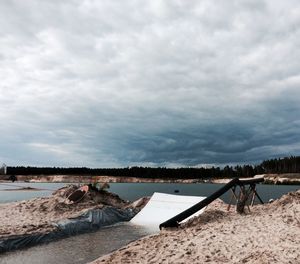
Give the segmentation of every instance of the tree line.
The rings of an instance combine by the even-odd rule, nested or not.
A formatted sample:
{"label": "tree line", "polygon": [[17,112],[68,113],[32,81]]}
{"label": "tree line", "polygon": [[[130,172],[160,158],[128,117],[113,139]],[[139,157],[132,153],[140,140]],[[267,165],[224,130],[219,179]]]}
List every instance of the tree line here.
{"label": "tree line", "polygon": [[188,179],[226,178],[239,177],[239,178],[246,177],[251,177],[258,174],[271,173],[300,173],[300,156],[292,156],[288,157],[266,160],[258,165],[243,165],[219,167],[203,168],[194,168],[190,167],[186,168],[172,168],[160,167],[156,168],[150,167],[140,167],[114,168],[97,168],[75,167],[71,168],[57,167],[33,167],[17,166],[15,167],[11,166],[7,167],[7,174],[12,175],[95,175],[118,176],[132,177],[153,178],[165,178]]}

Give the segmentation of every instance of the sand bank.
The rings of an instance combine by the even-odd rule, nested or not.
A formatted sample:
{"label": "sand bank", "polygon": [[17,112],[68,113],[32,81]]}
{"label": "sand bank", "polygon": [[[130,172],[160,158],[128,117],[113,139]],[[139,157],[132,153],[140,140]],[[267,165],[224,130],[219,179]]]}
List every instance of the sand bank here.
{"label": "sand bank", "polygon": [[42,234],[47,234],[61,231],[56,224],[57,223],[62,220],[73,219],[90,211],[100,209],[106,210],[109,208],[124,210],[137,210],[147,202],[147,199],[142,199],[132,204],[123,200],[116,195],[105,191],[101,191],[89,190],[89,191],[80,202],[75,203],[66,198],[78,187],[72,185],[71,186],[60,189],[54,192],[52,196],[5,204],[0,204],[0,251],[6,251],[8,247],[3,246],[9,239]]}
{"label": "sand bank", "polygon": [[41,191],[44,189],[29,187],[19,187],[21,188],[9,189],[1,189],[1,191]]}
{"label": "sand bank", "polygon": [[263,176],[266,184],[274,184],[291,185],[300,185],[300,173],[288,173],[284,174],[268,174],[258,175],[254,177],[258,177]]}
{"label": "sand bank", "polygon": [[163,230],[157,235],[150,236],[134,242],[120,249],[93,262],[93,264],[106,263],[225,263],[290,263],[294,264],[299,263],[300,257],[300,190],[284,196],[270,204],[251,206],[251,211],[243,215],[237,214],[233,209],[229,212],[226,211],[226,205],[220,200],[213,202],[202,215],[191,220],[179,229],[167,230]]}
{"label": "sand bank", "polygon": [[[90,176],[86,175],[82,176],[76,175],[16,175],[18,181],[37,182],[48,183],[46,182],[67,183],[91,183],[95,182],[108,183],[220,183],[225,184],[233,179],[230,178],[226,179],[222,178],[200,179],[171,179],[163,178],[165,179],[151,178],[128,177],[122,176]],[[256,177],[264,177],[267,184],[291,184],[300,185],[300,173],[288,173],[284,174],[265,174],[253,176]],[[7,182],[9,177],[1,175],[0,178],[0,182]]]}
{"label": "sand bank", "polygon": [[[254,178],[264,178],[264,183],[266,184],[285,185],[300,185],[300,173],[287,173],[283,174],[267,174],[255,175]],[[221,178],[217,179],[212,179],[207,182],[213,183],[217,183],[224,184],[228,183],[231,179],[224,179]]]}
{"label": "sand bank", "polygon": [[[120,176],[108,176],[102,175],[96,176],[82,175],[84,176],[76,175],[15,175],[18,181],[34,182],[45,183],[51,182],[62,183],[91,183],[95,182],[104,183],[191,183],[204,182],[203,180],[195,179],[169,179],[147,178],[132,177]],[[0,176],[0,182],[8,182],[8,176]]]}

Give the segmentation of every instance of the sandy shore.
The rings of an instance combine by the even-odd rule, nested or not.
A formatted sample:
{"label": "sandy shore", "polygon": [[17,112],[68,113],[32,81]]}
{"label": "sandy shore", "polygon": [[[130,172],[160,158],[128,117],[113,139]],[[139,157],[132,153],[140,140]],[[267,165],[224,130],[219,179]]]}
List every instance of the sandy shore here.
{"label": "sandy shore", "polygon": [[93,262],[93,264],[106,263],[225,263],[288,263],[295,264],[300,263],[300,190],[284,196],[270,204],[261,205],[257,205],[251,208],[251,212],[241,215],[237,214],[233,208],[231,212],[226,212],[226,205],[219,200],[211,204],[203,214],[178,229],[168,230],[163,230],[157,235],[150,236],[134,242],[125,247],[120,249]]}
{"label": "sandy shore", "polygon": [[[82,176],[78,175],[14,175],[17,177],[17,181],[33,182],[46,183],[54,182],[59,183],[86,183],[86,184],[95,182],[106,183],[191,183],[204,182],[204,180],[198,179],[172,179],[146,178],[133,177],[119,176],[109,176],[101,175],[97,176],[83,175]],[[0,182],[11,182],[7,179],[10,177],[6,176],[0,175]]]}
{"label": "sandy shore", "polygon": [[[47,183],[51,182],[62,183],[91,183],[95,182],[108,183],[188,183],[218,183],[225,184],[233,178],[227,178],[195,179],[171,179],[163,178],[165,179],[151,178],[125,177],[126,176],[106,176],[102,175],[96,176],[83,175],[85,176],[73,175],[15,175],[19,181],[36,182]],[[300,185],[300,173],[288,173],[284,174],[265,174],[253,176],[256,177],[264,177],[267,184],[291,184]],[[0,182],[9,182],[9,176],[0,175]]]}
{"label": "sandy shore", "polygon": [[1,189],[1,191],[9,191],[7,192],[14,191],[40,191],[44,189],[29,187],[20,187],[22,188],[8,189]]}

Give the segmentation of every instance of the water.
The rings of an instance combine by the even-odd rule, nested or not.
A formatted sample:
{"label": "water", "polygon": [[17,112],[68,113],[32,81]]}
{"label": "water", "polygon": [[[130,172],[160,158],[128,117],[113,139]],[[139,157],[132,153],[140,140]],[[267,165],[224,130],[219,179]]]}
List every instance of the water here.
{"label": "water", "polygon": [[[145,196],[150,196],[155,192],[160,192],[172,194],[183,195],[208,196],[224,185],[222,184],[211,184],[205,183],[191,184],[169,183],[110,183],[110,187],[109,191],[117,194],[122,198],[126,200],[133,201]],[[66,185],[66,183],[31,183],[17,182],[15,183],[7,183],[10,185],[4,185],[0,182],[0,203],[4,203],[28,199],[36,197],[50,196],[53,191]],[[271,185],[257,184],[257,190],[263,201],[267,201],[270,199],[276,199],[289,192],[294,191],[300,188],[300,185]],[[36,188],[42,190],[36,191],[4,191],[4,189],[17,189],[19,186]],[[220,197],[226,202],[229,202],[230,196],[229,192]],[[175,194],[175,190],[180,191]]]}
{"label": "water", "polygon": [[100,229],[96,232],[84,234],[37,246],[26,249],[4,253],[5,254],[0,255],[0,264],[39,264],[43,263],[52,264],[60,263],[67,264],[83,264],[97,259],[99,256],[107,254],[131,242],[149,234],[151,234],[151,230],[148,230],[144,227],[133,225],[129,223],[122,223],[117,225]]}
{"label": "water", "polygon": [[[160,192],[179,195],[209,196],[223,186],[225,184],[210,184],[206,183],[192,184],[168,183],[115,183],[110,185],[110,191],[115,193],[124,199],[132,201],[144,196],[151,196],[155,192]],[[289,192],[298,190],[300,187],[299,185],[271,185],[257,184],[257,191],[263,201],[267,202],[270,199],[276,199]],[[221,196],[221,199],[226,202],[230,202],[230,191]],[[175,190],[180,191],[175,194]]]}
{"label": "water", "polygon": [[[0,256],[0,263],[10,264],[65,263],[74,263],[78,264],[82,263],[86,263],[123,246],[132,241],[152,233],[152,231],[148,230],[144,227],[136,226],[129,223],[124,223],[114,226],[101,229],[96,232],[81,235],[21,250],[5,253]],[[121,198],[132,201],[144,196],[150,196],[155,192],[161,192],[173,194],[175,190],[179,191],[177,195],[184,195],[207,196],[211,194],[222,186],[222,184],[190,184],[168,183],[111,183],[109,190],[119,195]],[[65,185],[64,183],[21,183],[17,182],[8,186],[0,185],[0,203],[21,200],[50,195],[52,191]],[[257,190],[263,201],[267,201],[272,198],[276,199],[289,192],[297,190],[300,186],[290,185],[266,185],[258,184]],[[36,188],[47,189],[49,190],[31,191],[5,191],[2,189],[14,189],[18,186],[31,187]],[[229,192],[221,197],[225,202],[229,202]]]}
{"label": "water", "polygon": [[[52,192],[66,185],[65,183],[34,183],[20,182],[17,182],[13,183],[0,183],[0,203],[5,203],[23,200],[26,200],[38,197],[43,197],[51,195]],[[30,190],[6,191],[8,190],[17,189],[20,187],[30,187],[35,188],[40,190]]]}

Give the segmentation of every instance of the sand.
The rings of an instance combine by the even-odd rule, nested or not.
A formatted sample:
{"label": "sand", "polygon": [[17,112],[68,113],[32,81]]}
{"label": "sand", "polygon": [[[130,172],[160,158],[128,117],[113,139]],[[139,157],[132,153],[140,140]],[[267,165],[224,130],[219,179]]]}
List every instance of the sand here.
{"label": "sand", "polygon": [[226,205],[222,201],[218,200],[211,204],[203,214],[191,220],[179,229],[163,230],[159,234],[150,236],[136,241],[108,255],[104,256],[93,262],[93,264],[106,263],[225,263],[283,263],[300,264],[300,189],[296,192],[290,193],[275,201],[273,203],[251,207],[251,212],[247,211],[246,214],[241,215],[236,213],[233,207],[230,212],[226,211]]}
{"label": "sand", "polygon": [[67,196],[78,187],[74,186],[68,186],[70,187],[60,189],[54,193],[49,197],[37,198],[29,200],[4,204],[0,204],[0,239],[26,234],[41,233],[46,233],[54,230],[57,228],[52,224],[60,220],[78,216],[84,213],[85,211],[96,208],[101,208],[105,206],[112,206],[118,208],[132,207],[135,208],[143,206],[143,201],[139,203],[131,205],[130,203],[122,200],[118,196],[105,191],[97,192],[93,191],[89,191],[85,197],[79,203],[74,203],[68,200]]}
{"label": "sand", "polygon": [[[158,178],[142,178],[138,177],[116,176],[94,175],[95,176],[85,175],[81,175],[83,176],[77,175],[14,175],[17,177],[17,181],[34,182],[40,182],[44,183],[48,182],[69,183],[85,183],[87,184],[92,182],[111,183],[190,183],[205,182],[200,179],[184,179],[162,178],[164,179]],[[0,175],[0,182],[10,182],[8,175]]]}
{"label": "sand", "polygon": [[[15,175],[18,181],[48,183],[46,182],[69,183],[83,183],[87,184],[92,182],[113,183],[204,183],[212,183],[225,184],[232,180],[231,178],[223,178],[193,179],[183,179],[165,178],[161,179],[155,178],[141,178],[137,177],[115,176],[110,176],[100,175],[96,176],[81,175],[83,176],[75,175]],[[256,175],[253,177],[264,177],[265,183],[272,184],[284,184],[288,185],[292,184],[299,185],[300,183],[300,173],[285,173],[283,174],[266,174]],[[3,183],[10,182],[8,175],[0,175],[0,183],[3,182]]]}

